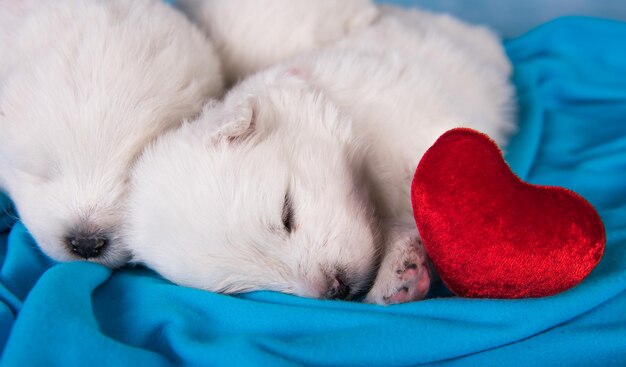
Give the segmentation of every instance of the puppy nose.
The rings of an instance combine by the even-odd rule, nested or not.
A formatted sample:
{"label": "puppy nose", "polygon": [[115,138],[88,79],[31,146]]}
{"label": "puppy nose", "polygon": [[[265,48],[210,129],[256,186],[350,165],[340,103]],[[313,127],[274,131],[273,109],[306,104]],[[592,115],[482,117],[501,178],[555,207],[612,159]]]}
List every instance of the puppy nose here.
{"label": "puppy nose", "polygon": [[98,257],[102,252],[108,243],[108,238],[92,238],[70,237],[67,241],[71,251],[75,253],[81,257],[86,259]]}
{"label": "puppy nose", "polygon": [[326,293],[326,299],[334,299],[345,300],[349,296],[350,292],[350,287],[346,283],[344,279],[340,276],[335,276],[329,288]]}

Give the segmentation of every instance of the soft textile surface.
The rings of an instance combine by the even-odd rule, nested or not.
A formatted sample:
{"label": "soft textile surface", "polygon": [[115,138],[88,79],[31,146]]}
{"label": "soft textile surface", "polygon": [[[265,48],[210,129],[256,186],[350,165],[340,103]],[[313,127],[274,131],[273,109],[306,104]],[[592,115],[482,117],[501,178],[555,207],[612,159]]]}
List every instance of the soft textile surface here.
{"label": "soft textile surface", "polygon": [[506,44],[515,65],[521,105],[521,130],[509,149],[508,160],[519,175],[530,182],[568,187],[580,193],[597,208],[606,226],[608,241],[604,258],[590,276],[577,287],[553,297],[521,300],[492,300],[444,298],[387,307],[335,301],[319,301],[266,292],[233,297],[175,286],[140,268],[113,272],[90,262],[53,265],[40,254],[20,223],[9,228],[7,214],[2,219],[0,286],[0,344],[3,350],[1,363],[6,366],[82,365],[86,366],[219,365],[379,365],[392,366],[420,364],[478,366],[529,365],[573,365],[626,366],[626,46],[626,24],[590,19],[563,19],[547,25]]}
{"label": "soft textile surface", "polygon": [[456,128],[445,133],[429,148],[420,161],[412,182],[411,195],[415,221],[427,253],[445,286],[456,295],[474,298],[495,298],[506,299],[551,296],[578,285],[594,268],[603,256],[606,240],[604,226],[596,210],[580,195],[562,187],[527,184],[515,176],[506,163],[496,143],[483,133],[467,128]]}

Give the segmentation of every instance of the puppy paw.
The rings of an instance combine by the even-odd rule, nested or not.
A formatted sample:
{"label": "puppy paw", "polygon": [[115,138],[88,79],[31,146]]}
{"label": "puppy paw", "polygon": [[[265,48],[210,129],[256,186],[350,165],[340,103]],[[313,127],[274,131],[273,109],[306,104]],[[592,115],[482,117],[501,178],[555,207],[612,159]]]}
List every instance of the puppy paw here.
{"label": "puppy paw", "polygon": [[395,233],[392,237],[393,242],[389,243],[373,287],[366,297],[364,302],[382,304],[394,304],[420,300],[424,299],[428,292],[433,278],[430,261],[427,256],[423,245],[416,230]]}

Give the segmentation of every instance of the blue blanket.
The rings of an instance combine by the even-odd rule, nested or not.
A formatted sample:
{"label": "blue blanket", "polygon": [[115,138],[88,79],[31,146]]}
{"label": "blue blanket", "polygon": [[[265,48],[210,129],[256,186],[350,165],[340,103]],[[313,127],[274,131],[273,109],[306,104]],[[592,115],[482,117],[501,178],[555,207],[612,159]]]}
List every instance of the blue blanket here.
{"label": "blue blanket", "polygon": [[83,366],[254,365],[282,366],[301,365],[374,365],[397,366],[424,364],[476,366],[531,365],[544,366],[571,365],[626,366],[626,46],[626,24],[587,18],[559,19],[505,44],[515,65],[520,107],[520,130],[509,149],[508,160],[519,176],[533,183],[567,186],[583,195],[598,209],[606,225],[608,241],[604,259],[581,285],[553,297],[519,300],[481,300],[447,297],[388,307],[335,301],[313,300],[269,292],[258,292],[237,296],[227,296],[173,285],[141,267],[112,271],[101,266],[84,262],[53,264],[40,253],[22,224],[13,222],[8,200],[1,197],[0,238],[0,347],[3,366],[79,365]]}

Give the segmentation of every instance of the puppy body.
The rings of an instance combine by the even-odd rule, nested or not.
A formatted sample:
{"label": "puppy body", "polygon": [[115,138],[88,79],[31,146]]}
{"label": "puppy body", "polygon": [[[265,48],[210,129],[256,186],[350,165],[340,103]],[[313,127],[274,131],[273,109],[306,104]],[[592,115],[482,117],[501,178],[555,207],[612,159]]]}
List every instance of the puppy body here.
{"label": "puppy body", "polygon": [[382,8],[380,18],[373,24],[323,48],[249,77],[230,91],[223,102],[208,106],[198,120],[163,136],[141,159],[134,173],[128,232],[136,261],[143,262],[177,283],[226,293],[266,288],[311,297],[352,299],[361,295],[376,279],[365,301],[386,304],[424,298],[434,277],[413,221],[409,192],[415,168],[425,150],[446,130],[463,125],[484,131],[503,146],[513,129],[512,112],[513,90],[508,80],[511,68],[495,36],[484,29],[465,25],[448,17],[422,12]]}
{"label": "puppy body", "polygon": [[[67,0],[62,2],[42,1],[36,6],[14,9],[2,18],[2,32],[10,26],[12,37],[2,39],[0,78],[0,185],[14,201],[21,218],[45,253],[58,261],[86,258],[114,267],[128,261],[129,253],[120,237],[130,167],[145,146],[160,133],[176,126],[184,119],[196,115],[207,98],[220,95],[222,87],[218,61],[207,38],[180,14],[158,0],[108,1]],[[96,244],[100,247],[87,252],[81,247]],[[26,15],[17,20],[11,14]],[[2,6],[10,6],[15,2],[3,2]]]}
{"label": "puppy body", "polygon": [[[422,155],[443,132],[458,126],[472,127],[488,134],[502,146],[514,128],[511,115],[513,90],[508,80],[511,68],[495,37],[486,30],[463,25],[446,16],[440,16],[421,11],[382,7],[382,18],[373,26],[317,52],[290,61],[286,67],[323,93],[351,117],[354,133],[367,147],[366,165],[374,182],[378,213],[384,217],[412,216],[409,190],[415,169]],[[457,34],[446,26],[449,21],[465,30]],[[499,53],[482,52],[478,45],[493,46]]]}
{"label": "puppy body", "polygon": [[175,5],[212,38],[221,59],[226,82],[232,84],[246,76],[298,54],[316,49],[345,37],[366,27],[374,21],[378,15],[378,8],[368,0],[264,0],[260,1],[238,0],[178,0]]}

